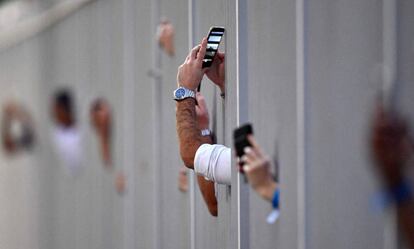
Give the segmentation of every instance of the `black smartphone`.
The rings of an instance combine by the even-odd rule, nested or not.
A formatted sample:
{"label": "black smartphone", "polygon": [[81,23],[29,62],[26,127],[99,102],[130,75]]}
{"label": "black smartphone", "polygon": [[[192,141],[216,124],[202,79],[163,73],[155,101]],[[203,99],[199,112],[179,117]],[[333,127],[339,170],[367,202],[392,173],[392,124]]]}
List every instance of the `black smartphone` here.
{"label": "black smartphone", "polygon": [[237,157],[242,157],[244,154],[244,148],[251,145],[247,138],[248,135],[253,134],[253,129],[251,124],[246,124],[234,130],[233,137],[234,139],[234,143],[236,151]]}
{"label": "black smartphone", "polygon": [[[219,46],[220,43],[224,34],[225,30],[223,27],[211,27],[207,38],[207,42],[206,53],[203,59],[202,69],[203,68],[210,67],[218,50]],[[198,86],[197,91],[200,92],[201,88],[201,81]]]}
{"label": "black smartphone", "polygon": [[210,67],[217,52],[221,41],[225,31],[226,30],[222,27],[211,27],[208,35],[206,53],[203,60],[202,68]]}

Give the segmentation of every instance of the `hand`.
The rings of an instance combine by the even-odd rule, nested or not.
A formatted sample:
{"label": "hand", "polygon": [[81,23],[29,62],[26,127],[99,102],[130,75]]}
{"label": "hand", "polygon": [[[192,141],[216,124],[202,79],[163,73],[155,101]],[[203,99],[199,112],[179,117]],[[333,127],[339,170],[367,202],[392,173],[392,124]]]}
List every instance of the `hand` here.
{"label": "hand", "polygon": [[209,115],[207,107],[204,96],[201,95],[201,93],[197,92],[196,97],[197,101],[197,105],[194,107],[196,108],[196,112],[198,127],[201,130],[210,128],[209,127]]}
{"label": "hand", "polygon": [[249,134],[248,139],[252,146],[253,147],[245,147],[245,155],[240,159],[244,164],[243,169],[247,177],[250,184],[255,191],[265,199],[271,202],[277,186],[276,182],[273,180],[272,175],[270,171],[270,161],[268,157],[263,154],[259,146],[251,134],[250,136]]}
{"label": "hand", "polygon": [[208,68],[207,69],[206,74],[209,79],[220,88],[221,92],[224,93],[225,91],[225,54],[221,52],[218,51],[215,57],[214,58],[212,65]]}
{"label": "hand", "polygon": [[124,173],[123,172],[119,172],[116,174],[115,181],[115,187],[118,194],[124,194],[126,190],[127,179]]}
{"label": "hand", "polygon": [[165,19],[160,23],[159,28],[158,40],[160,45],[165,51],[168,55],[172,56],[175,54],[174,41],[174,32],[175,34],[174,28],[171,22],[170,21]]}
{"label": "hand", "polygon": [[202,43],[191,50],[184,63],[178,68],[177,81],[178,85],[195,91],[202,79],[205,73],[206,69],[203,69],[202,66],[203,59],[205,55],[207,43],[207,39],[203,37]]}
{"label": "hand", "polygon": [[411,150],[411,142],[408,135],[407,127],[404,121],[398,117],[392,116],[384,110],[384,107],[380,104],[378,104],[373,123],[373,127],[371,137],[371,147],[373,156],[377,164],[377,166],[385,181],[388,187],[392,187],[400,183],[402,179],[403,169],[409,157]]}

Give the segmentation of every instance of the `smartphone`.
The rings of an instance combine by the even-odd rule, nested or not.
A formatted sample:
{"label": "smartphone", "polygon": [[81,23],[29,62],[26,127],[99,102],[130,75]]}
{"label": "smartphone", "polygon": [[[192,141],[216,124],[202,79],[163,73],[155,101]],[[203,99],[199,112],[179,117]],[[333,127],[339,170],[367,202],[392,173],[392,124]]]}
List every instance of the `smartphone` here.
{"label": "smartphone", "polygon": [[248,135],[252,135],[253,133],[253,129],[251,124],[246,124],[234,130],[234,134],[233,132],[234,138],[234,143],[236,151],[237,157],[241,157],[244,155],[244,151],[245,147],[250,146],[252,146],[251,145],[247,138]]}
{"label": "smartphone", "polygon": [[[202,69],[203,68],[210,67],[218,50],[219,46],[220,43],[224,34],[225,30],[223,27],[211,27],[207,38],[207,44],[206,53],[203,59]],[[198,86],[197,91],[200,92],[201,88],[201,81]]]}
{"label": "smartphone", "polygon": [[222,27],[211,27],[208,35],[206,53],[203,60],[202,68],[210,67],[217,52],[221,41],[225,31],[226,30]]}

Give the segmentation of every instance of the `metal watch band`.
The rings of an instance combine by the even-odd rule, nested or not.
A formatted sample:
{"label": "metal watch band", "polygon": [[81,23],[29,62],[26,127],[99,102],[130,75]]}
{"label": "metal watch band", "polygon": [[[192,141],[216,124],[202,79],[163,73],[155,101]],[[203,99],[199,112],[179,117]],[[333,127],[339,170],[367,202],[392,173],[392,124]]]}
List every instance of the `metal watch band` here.
{"label": "metal watch band", "polygon": [[211,131],[208,129],[205,129],[201,130],[201,135],[204,136],[210,136],[211,135]]}
{"label": "metal watch band", "polygon": [[179,101],[189,98],[193,98],[196,99],[196,95],[195,91],[188,89],[184,87],[178,87],[174,92],[174,100]]}

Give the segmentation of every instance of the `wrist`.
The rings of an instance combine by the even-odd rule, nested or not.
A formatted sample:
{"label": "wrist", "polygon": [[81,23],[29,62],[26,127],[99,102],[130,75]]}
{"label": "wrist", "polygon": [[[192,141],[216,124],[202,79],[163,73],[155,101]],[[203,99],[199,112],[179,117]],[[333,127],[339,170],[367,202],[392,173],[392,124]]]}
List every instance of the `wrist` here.
{"label": "wrist", "polygon": [[271,202],[274,196],[274,194],[277,188],[277,183],[270,179],[269,178],[266,182],[257,187],[257,191],[260,196],[265,199]]}
{"label": "wrist", "polygon": [[189,89],[185,87],[180,86],[173,92],[174,98],[175,101],[179,102],[189,98],[195,99],[194,100],[196,104],[196,91]]}
{"label": "wrist", "polygon": [[180,101],[177,101],[176,104],[177,107],[181,105],[182,104],[186,103],[194,105],[195,108],[196,104],[196,99],[194,98],[186,98]]}
{"label": "wrist", "polygon": [[177,82],[178,87],[183,87],[196,92],[197,88],[197,85],[190,83],[181,82]]}
{"label": "wrist", "polygon": [[208,130],[209,128],[209,124],[202,124],[198,123],[200,124],[198,125],[200,130]]}

